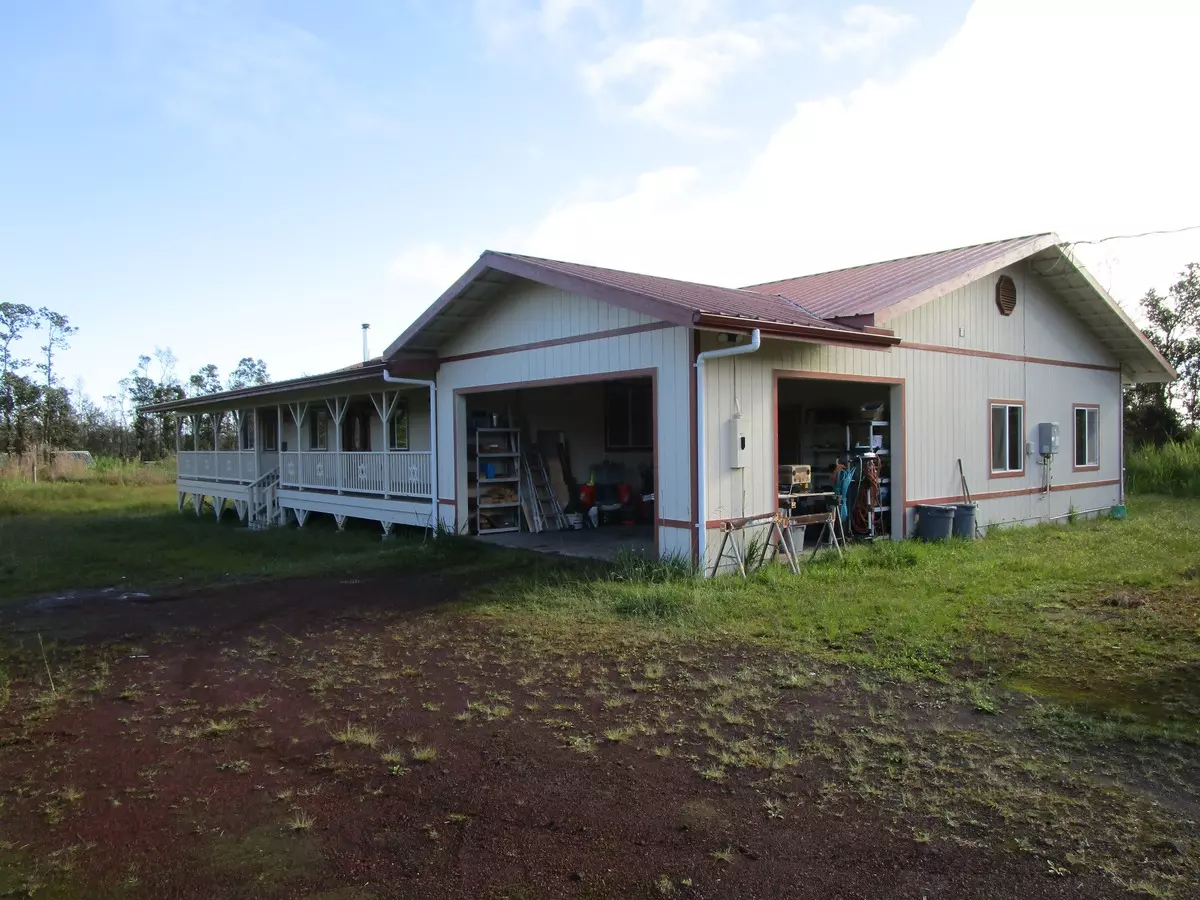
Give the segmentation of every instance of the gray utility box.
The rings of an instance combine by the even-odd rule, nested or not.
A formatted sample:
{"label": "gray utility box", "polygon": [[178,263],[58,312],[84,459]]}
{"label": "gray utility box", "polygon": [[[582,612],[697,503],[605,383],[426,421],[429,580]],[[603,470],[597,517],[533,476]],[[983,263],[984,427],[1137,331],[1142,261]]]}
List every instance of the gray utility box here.
{"label": "gray utility box", "polygon": [[1038,425],[1038,455],[1045,457],[1057,455],[1059,451],[1060,432],[1058,423],[1049,423],[1043,422]]}

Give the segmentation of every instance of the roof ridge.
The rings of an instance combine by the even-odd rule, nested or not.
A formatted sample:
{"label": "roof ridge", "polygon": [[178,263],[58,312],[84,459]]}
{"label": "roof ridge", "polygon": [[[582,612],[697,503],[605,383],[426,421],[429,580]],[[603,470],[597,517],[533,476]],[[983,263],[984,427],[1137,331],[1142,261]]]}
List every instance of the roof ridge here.
{"label": "roof ridge", "polygon": [[[684,279],[671,276],[653,274],[571,261],[498,251],[488,251],[495,255],[524,260],[535,263],[546,263],[593,269],[600,271],[644,278],[652,278],[684,284],[743,294],[750,298],[762,299],[764,292],[753,290],[749,287],[733,287],[709,282]],[[817,319],[822,318],[794,301],[780,294],[774,294],[777,298]]]}
{"label": "roof ridge", "polygon": [[875,261],[788,277],[767,281],[746,286],[741,290],[751,290],[803,279],[816,277],[893,263],[946,254],[1001,244],[1031,240],[1035,238],[1052,236],[1055,232],[1047,231],[950,248]]}

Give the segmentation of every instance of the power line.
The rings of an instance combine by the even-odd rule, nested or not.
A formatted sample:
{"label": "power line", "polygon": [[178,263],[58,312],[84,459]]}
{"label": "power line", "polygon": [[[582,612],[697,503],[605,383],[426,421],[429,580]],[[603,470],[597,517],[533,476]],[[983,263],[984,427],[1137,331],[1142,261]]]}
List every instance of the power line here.
{"label": "power line", "polygon": [[1179,228],[1156,230],[1133,234],[1115,235],[1093,240],[1085,240],[1066,242],[1061,246],[1094,245],[1116,240],[1140,238],[1150,236],[1176,234],[1200,229],[1200,225],[1192,225]]}

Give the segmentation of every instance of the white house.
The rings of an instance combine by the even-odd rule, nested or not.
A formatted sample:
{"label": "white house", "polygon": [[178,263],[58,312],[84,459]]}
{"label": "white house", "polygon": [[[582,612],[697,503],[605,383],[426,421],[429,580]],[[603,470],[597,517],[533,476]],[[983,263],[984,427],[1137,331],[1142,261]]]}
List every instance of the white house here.
{"label": "white house", "polygon": [[[497,540],[578,551],[641,542],[657,552],[711,561],[725,520],[774,513],[780,506],[779,466],[809,465],[816,493],[827,488],[833,467],[872,448],[880,492],[866,524],[891,537],[911,534],[918,505],[959,501],[966,481],[982,524],[1027,522],[1097,512],[1123,502],[1122,385],[1174,379],[1174,371],[1119,307],[1051,234],[1042,234],[735,289],[488,251],[375,360],[336,372],[157,406],[180,412],[178,498],[210,501],[218,513],[229,503],[250,522],[304,522],[312,512],[397,524],[499,533]],[[580,532],[525,534],[536,515],[530,498],[540,487],[538,456],[526,472],[518,459],[536,447],[561,500],[569,499],[563,484],[630,483],[615,523]],[[210,421],[226,414],[238,425],[238,448],[212,448]],[[1062,440],[1055,453],[1043,455],[1041,423],[1056,423]]]}

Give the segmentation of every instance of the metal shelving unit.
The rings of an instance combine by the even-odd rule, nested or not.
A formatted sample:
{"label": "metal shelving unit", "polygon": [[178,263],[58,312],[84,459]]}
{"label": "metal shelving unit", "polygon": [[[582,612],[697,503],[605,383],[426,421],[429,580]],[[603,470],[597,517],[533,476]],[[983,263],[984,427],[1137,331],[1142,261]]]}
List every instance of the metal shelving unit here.
{"label": "metal shelving unit", "polygon": [[[522,488],[520,474],[520,430],[511,428],[479,428],[476,432],[476,471],[477,498],[475,514],[477,534],[490,534],[519,531],[522,505]],[[497,490],[488,495],[488,486],[494,486]]]}

